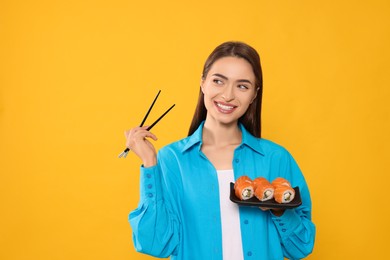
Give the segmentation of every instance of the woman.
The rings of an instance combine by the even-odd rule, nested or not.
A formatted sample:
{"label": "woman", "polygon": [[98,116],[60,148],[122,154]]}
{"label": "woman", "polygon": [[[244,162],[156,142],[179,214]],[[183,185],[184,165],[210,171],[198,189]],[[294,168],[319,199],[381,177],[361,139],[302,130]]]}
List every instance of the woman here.
{"label": "woman", "polygon": [[[314,243],[315,227],[311,220],[311,204],[309,191],[303,176],[291,155],[282,147],[270,141],[261,138],[261,125],[262,75],[259,55],[253,48],[242,42],[226,42],[217,47],[208,57],[203,70],[199,99],[188,137],[164,147],[157,153],[149,139],[157,140],[156,136],[142,127],[137,127],[125,132],[127,146],[140,157],[143,163],[141,167],[141,192],[139,207],[129,214],[129,220],[132,227],[134,244],[137,251],[159,257],[171,257],[171,259],[235,259],[282,259],[286,257],[292,259],[302,258],[311,253]],[[283,177],[290,181],[293,187],[298,186],[300,190],[302,205],[294,209],[281,210],[238,206],[229,200],[229,184],[242,175],[246,175],[253,179],[259,176],[272,180],[278,177]]]}

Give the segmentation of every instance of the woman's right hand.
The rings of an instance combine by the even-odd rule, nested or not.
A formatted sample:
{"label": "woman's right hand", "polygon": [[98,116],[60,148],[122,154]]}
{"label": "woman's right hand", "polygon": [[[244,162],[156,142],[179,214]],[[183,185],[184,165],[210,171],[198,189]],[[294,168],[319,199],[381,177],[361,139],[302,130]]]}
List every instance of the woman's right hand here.
{"label": "woman's right hand", "polygon": [[144,167],[150,167],[156,165],[157,159],[156,150],[151,142],[146,138],[150,138],[156,141],[157,137],[153,134],[147,130],[148,126],[141,127],[136,127],[125,131],[126,143],[126,147],[130,149],[142,160]]}

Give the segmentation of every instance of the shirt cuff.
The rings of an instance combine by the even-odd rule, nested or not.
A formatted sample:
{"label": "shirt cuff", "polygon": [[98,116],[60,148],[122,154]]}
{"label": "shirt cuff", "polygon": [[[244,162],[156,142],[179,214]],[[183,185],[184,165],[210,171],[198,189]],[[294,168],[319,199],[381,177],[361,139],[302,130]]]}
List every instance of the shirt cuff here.
{"label": "shirt cuff", "polygon": [[158,201],[159,197],[160,195],[161,197],[161,175],[159,169],[157,165],[150,167],[145,168],[142,164],[140,171],[141,175],[140,176],[140,200],[143,201]]}
{"label": "shirt cuff", "polygon": [[287,209],[280,217],[276,216],[271,213],[272,215],[272,219],[281,237],[283,237],[287,236],[300,225],[301,221],[300,216],[296,213],[294,209]]}

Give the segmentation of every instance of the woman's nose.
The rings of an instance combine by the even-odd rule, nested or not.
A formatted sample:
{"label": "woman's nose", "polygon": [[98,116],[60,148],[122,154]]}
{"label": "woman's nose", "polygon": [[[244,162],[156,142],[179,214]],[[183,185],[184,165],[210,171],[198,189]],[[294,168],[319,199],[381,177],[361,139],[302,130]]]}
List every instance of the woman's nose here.
{"label": "woman's nose", "polygon": [[226,86],[223,91],[222,94],[222,98],[226,101],[230,101],[234,99],[235,98],[234,91],[233,87],[231,86]]}

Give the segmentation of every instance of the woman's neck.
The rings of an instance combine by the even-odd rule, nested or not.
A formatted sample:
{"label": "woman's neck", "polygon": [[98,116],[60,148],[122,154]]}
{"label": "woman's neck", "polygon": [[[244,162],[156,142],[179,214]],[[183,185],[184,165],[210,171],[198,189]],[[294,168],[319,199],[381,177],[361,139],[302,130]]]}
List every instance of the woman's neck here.
{"label": "woman's neck", "polygon": [[208,145],[213,145],[221,147],[232,145],[239,145],[242,139],[242,135],[237,123],[236,122],[229,124],[222,124],[218,122],[214,122],[206,119],[203,129],[203,134],[202,138],[203,140],[203,144]]}

